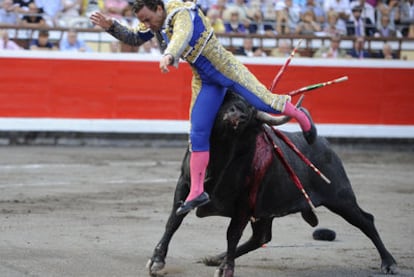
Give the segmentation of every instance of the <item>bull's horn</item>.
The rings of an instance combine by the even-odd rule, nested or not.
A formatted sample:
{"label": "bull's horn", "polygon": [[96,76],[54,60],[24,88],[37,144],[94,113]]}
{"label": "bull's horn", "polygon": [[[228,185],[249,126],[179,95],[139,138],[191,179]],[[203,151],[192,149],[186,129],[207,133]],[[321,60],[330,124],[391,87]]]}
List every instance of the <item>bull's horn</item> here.
{"label": "bull's horn", "polygon": [[[285,116],[273,116],[265,112],[261,111],[257,111],[257,113],[256,118],[263,122],[273,126],[278,125],[282,125],[290,121],[291,119],[291,117]],[[303,101],[305,95],[302,95],[296,104],[297,109],[299,107],[300,107]]]}
{"label": "bull's horn", "polygon": [[303,101],[305,96],[306,95],[302,94],[295,106],[298,108],[301,107]]}
{"label": "bull's horn", "polygon": [[257,111],[257,113],[256,118],[261,121],[270,125],[281,125],[286,123],[291,120],[291,117],[287,116],[273,116],[265,112],[261,111]]}

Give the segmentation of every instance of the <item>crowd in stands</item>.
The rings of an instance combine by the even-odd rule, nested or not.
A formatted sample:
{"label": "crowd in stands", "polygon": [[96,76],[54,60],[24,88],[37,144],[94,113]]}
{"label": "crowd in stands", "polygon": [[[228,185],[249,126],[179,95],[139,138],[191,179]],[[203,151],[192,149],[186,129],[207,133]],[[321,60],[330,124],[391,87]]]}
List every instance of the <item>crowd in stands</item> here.
{"label": "crowd in stands", "polygon": [[[271,37],[289,34],[319,36],[332,36],[331,44],[339,43],[341,36],[355,36],[354,49],[358,54],[347,53],[348,56],[366,56],[356,49],[366,37],[385,38],[414,38],[414,0],[198,0],[197,4],[202,9],[209,19],[216,33],[221,34],[258,34]],[[138,21],[131,9],[132,0],[0,0],[0,24],[31,26],[41,29],[45,27],[86,28],[94,28],[89,19],[90,14],[96,11],[104,12],[117,19],[123,24],[133,27],[137,25]],[[60,46],[55,44],[51,49],[72,50],[91,51],[80,39],[74,38],[76,31],[67,32],[64,43],[60,42]],[[245,44],[236,52],[249,56],[261,56],[267,54],[259,49],[253,49],[252,42],[247,38]],[[39,37],[34,40],[30,47],[46,38],[48,32],[39,32]],[[326,52],[329,48],[317,50],[316,56],[329,57],[333,54]],[[275,48],[269,55],[282,55]],[[280,48],[286,48],[286,41],[278,43]],[[334,55],[340,57],[344,55],[339,53]],[[3,42],[7,35],[2,34]],[[6,48],[4,43],[0,49]]]}

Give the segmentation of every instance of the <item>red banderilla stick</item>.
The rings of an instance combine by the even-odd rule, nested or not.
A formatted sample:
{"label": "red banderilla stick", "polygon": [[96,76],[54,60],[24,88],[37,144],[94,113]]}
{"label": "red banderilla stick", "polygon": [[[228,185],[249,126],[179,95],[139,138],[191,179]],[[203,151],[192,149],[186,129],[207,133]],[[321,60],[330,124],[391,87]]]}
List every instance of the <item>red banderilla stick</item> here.
{"label": "red banderilla stick", "polygon": [[311,85],[289,92],[288,95],[293,96],[308,91],[322,87],[333,84],[341,82],[348,80],[348,76],[344,76],[333,80],[321,83]]}
{"label": "red banderilla stick", "polygon": [[289,64],[291,60],[294,56],[301,43],[303,39],[300,39],[298,42],[297,46],[293,49],[290,55],[287,59],[284,65],[283,65],[274,79],[269,89],[272,93],[276,85]]}
{"label": "red banderilla stick", "polygon": [[275,142],[276,140],[276,136],[273,128],[265,124],[263,124],[263,126],[265,133],[272,142],[272,144],[280,159],[285,168],[294,182],[297,187],[302,193],[310,206],[315,211],[315,207],[306,191],[305,190],[301,182],[297,176],[292,168],[284,157],[283,153],[282,152]]}
{"label": "red banderilla stick", "polygon": [[304,162],[307,165],[316,173],[327,183],[330,184],[331,182],[312,162],[305,156],[303,154],[291,141],[286,135],[279,130],[278,129],[274,129],[272,128],[276,133],[278,137],[282,138],[283,141],[300,157]]}

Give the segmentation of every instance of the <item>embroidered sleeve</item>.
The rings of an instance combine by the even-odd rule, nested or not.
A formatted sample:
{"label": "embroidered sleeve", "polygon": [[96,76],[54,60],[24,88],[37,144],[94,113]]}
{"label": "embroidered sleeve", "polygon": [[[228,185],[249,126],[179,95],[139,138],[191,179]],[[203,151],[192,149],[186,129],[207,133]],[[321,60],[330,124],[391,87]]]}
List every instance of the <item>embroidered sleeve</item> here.
{"label": "embroidered sleeve", "polygon": [[152,38],[154,34],[142,24],[140,24],[135,28],[133,29],[121,24],[117,21],[115,19],[113,25],[106,31],[110,34],[117,39],[129,45],[138,46],[144,43]]}
{"label": "embroidered sleeve", "polygon": [[172,34],[170,38],[170,41],[165,51],[165,54],[171,54],[174,58],[174,65],[177,66],[180,57],[188,45],[193,33],[194,26],[192,20],[191,11],[187,9],[183,9],[176,13],[171,20],[170,25],[172,29]]}

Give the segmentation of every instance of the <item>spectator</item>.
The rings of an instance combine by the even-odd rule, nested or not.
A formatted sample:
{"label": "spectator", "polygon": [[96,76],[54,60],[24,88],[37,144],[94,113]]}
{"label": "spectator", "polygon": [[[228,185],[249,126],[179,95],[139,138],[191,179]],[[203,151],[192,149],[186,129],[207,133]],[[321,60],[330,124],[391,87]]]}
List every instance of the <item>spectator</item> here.
{"label": "spectator", "polygon": [[301,8],[305,6],[307,1],[305,0],[293,0],[293,3]]}
{"label": "spectator", "polygon": [[402,25],[403,26],[401,31],[404,36],[407,36],[409,31],[410,25],[414,24],[414,0],[402,0],[400,4],[400,18],[399,18]]}
{"label": "spectator", "polygon": [[322,7],[316,2],[315,1],[317,0],[306,0],[306,4],[302,7],[300,13],[300,17],[303,18],[304,13],[309,10],[311,10],[314,14],[316,18],[316,20],[322,27],[326,20],[325,19],[326,16],[324,11]]}
{"label": "spectator", "polygon": [[40,11],[39,9],[34,2],[33,2],[29,4],[29,8],[28,13],[23,16],[20,22],[22,26],[30,26],[34,27],[39,28],[46,26],[46,22],[42,15],[41,16]]}
{"label": "spectator", "polygon": [[392,47],[389,43],[384,43],[383,47],[381,51],[378,56],[378,58],[384,59],[388,60],[397,59],[397,57],[395,53],[393,52]]}
{"label": "spectator", "polygon": [[332,10],[327,13],[327,22],[325,26],[323,27],[323,31],[325,34],[326,35],[331,36],[346,35],[346,29],[340,29],[344,26],[340,26],[342,25],[337,23],[339,18],[338,13]]}
{"label": "spectator", "polygon": [[90,15],[97,11],[103,12],[104,10],[105,5],[104,0],[82,0],[81,9],[81,14],[82,16],[86,16],[88,19],[90,16]]}
{"label": "spectator", "polygon": [[155,56],[161,56],[161,53],[159,48],[155,39],[150,39],[152,40],[147,41],[139,47],[139,49],[138,53],[143,54],[145,54]]}
{"label": "spectator", "polygon": [[402,34],[397,34],[397,31],[391,25],[389,16],[385,14],[381,16],[381,21],[374,35],[376,37],[383,37],[387,38],[400,37],[401,35]]}
{"label": "spectator", "polygon": [[276,15],[276,30],[278,34],[287,34],[294,33],[300,20],[300,7],[293,3],[292,0],[285,0],[284,2],[282,1],[277,2],[275,9]]}
{"label": "spectator", "polygon": [[381,27],[379,25],[381,22],[381,18],[383,14],[387,14],[389,16],[390,20],[390,27],[394,28],[395,30],[396,26],[396,22],[400,21],[399,4],[398,6],[399,0],[385,0],[383,1],[379,1],[376,8],[376,21],[377,27]]}
{"label": "spectator", "polygon": [[212,9],[216,9],[219,13],[219,18],[223,20],[225,17],[226,12],[227,8],[227,0],[217,0],[217,2],[209,8]]}
{"label": "spectator", "polygon": [[9,39],[9,35],[7,31],[8,30],[0,30],[0,50],[23,50],[23,48],[21,47],[13,41]]}
{"label": "spectator", "polygon": [[366,2],[375,8],[376,8],[377,4],[378,1],[376,0],[366,0]]}
{"label": "spectator", "polygon": [[275,6],[275,2],[277,1],[269,0],[263,0],[261,7],[261,9],[263,13],[264,21],[269,22],[276,22]]}
{"label": "spectator", "polygon": [[126,26],[133,28],[137,26],[139,24],[139,20],[138,19],[133,12],[132,7],[131,5],[127,5],[124,9],[122,13],[122,17],[119,22]]}
{"label": "spectator", "polygon": [[410,38],[414,38],[414,23],[409,25],[407,37]]}
{"label": "spectator", "polygon": [[376,21],[375,16],[375,9],[373,5],[369,3],[365,0],[354,0],[350,2],[350,6],[351,10],[355,7],[358,6],[362,8],[361,15],[362,18],[369,18],[374,25]]}
{"label": "spectator", "polygon": [[370,56],[369,52],[364,48],[365,41],[363,37],[356,37],[354,40],[353,47],[348,53],[348,55],[354,58],[360,59],[369,58]]}
{"label": "spectator", "polygon": [[217,4],[217,0],[197,0],[196,2],[198,7],[202,10],[204,14],[208,14],[207,13],[210,9],[211,8]]}
{"label": "spectator", "polygon": [[227,9],[234,10],[238,10],[239,17],[240,21],[245,22],[247,21],[249,24],[249,15],[248,17],[249,12],[249,8],[246,4],[245,0],[233,0],[232,2],[228,2]]}
{"label": "spectator", "polygon": [[324,0],[324,3],[323,8],[325,13],[327,13],[330,11],[336,11],[338,15],[338,24],[340,27],[340,29],[346,29],[346,23],[350,18],[351,15],[350,2],[349,0]]}
{"label": "spectator", "polygon": [[[270,56],[275,57],[285,58],[289,57],[292,51],[292,48],[290,40],[284,39],[282,39],[278,41],[278,47],[271,50],[270,55]],[[300,57],[300,53],[296,52],[295,57]]]}
{"label": "spectator", "polygon": [[225,33],[247,34],[247,31],[244,24],[243,23],[240,18],[238,9],[233,7],[229,9],[228,14],[229,12],[229,20],[224,22],[225,29]]}
{"label": "spectator", "polygon": [[253,13],[254,15],[255,11],[260,10],[262,13],[263,15],[263,8],[261,0],[249,0],[248,2],[247,0],[248,6],[248,16],[249,18],[253,18]]}
{"label": "spectator", "polygon": [[109,47],[110,52],[113,53],[119,53],[121,49],[120,49],[121,47],[119,41],[111,41]]}
{"label": "spectator", "polygon": [[22,14],[25,14],[29,12],[29,5],[32,3],[34,3],[34,0],[13,0],[13,1],[15,8],[15,12]]}
{"label": "spectator", "polygon": [[62,4],[63,8],[60,14],[59,15],[59,26],[66,27],[73,27],[81,22],[82,22],[83,26],[87,26],[86,21],[81,19],[80,17],[81,11],[81,4],[82,0],[62,0]]}
{"label": "spectator", "polygon": [[58,17],[63,9],[63,7],[62,0],[35,0],[35,3],[38,8],[43,15],[43,17],[46,21],[46,24],[52,27],[58,26]]}
{"label": "spectator", "polygon": [[[124,9],[122,14],[123,16],[119,19],[118,20],[121,24],[128,27],[129,28],[133,29],[138,26],[139,22],[138,18],[134,15],[131,5],[127,5]],[[120,52],[125,53],[136,53],[140,50],[138,46],[134,46],[121,42],[119,42],[119,44]]]}
{"label": "spectator", "polygon": [[49,32],[46,30],[40,30],[38,33],[38,38],[31,41],[30,50],[58,50],[58,49],[53,43],[49,41]]}
{"label": "spectator", "polygon": [[341,58],[346,58],[347,54],[345,50],[340,48],[340,43],[341,39],[340,36],[332,36],[330,39],[330,44],[328,48],[324,46],[320,48],[314,53],[313,57],[316,58],[328,58],[332,59]]}
{"label": "spectator", "polygon": [[277,1],[275,5],[275,14],[276,20],[275,27],[277,34],[289,34],[290,32],[287,22],[288,20],[288,16],[286,10],[286,5],[284,1]]}
{"label": "spectator", "polygon": [[214,8],[210,8],[207,12],[207,18],[208,18],[213,29],[216,34],[224,33],[225,31],[225,27],[223,21],[220,17],[220,13],[218,9]]}
{"label": "spectator", "polygon": [[272,24],[266,23],[264,21],[262,12],[258,9],[257,9],[253,11],[252,16],[252,20],[250,24],[248,26],[248,33],[253,34],[258,34],[265,35],[263,34],[269,35],[269,36],[274,34],[274,30],[272,26]]}
{"label": "spectator", "polygon": [[267,56],[263,49],[262,49],[259,47],[254,47],[253,44],[253,39],[251,38],[245,38],[243,41],[243,46],[237,49],[235,53],[235,55],[238,55],[250,57],[263,57]]}
{"label": "spectator", "polygon": [[112,17],[118,19],[118,20],[122,18],[122,14],[124,10],[129,4],[127,0],[105,0],[104,3],[105,3],[104,8],[107,14]]}
{"label": "spectator", "polygon": [[310,10],[309,10],[304,13],[303,18],[299,23],[295,31],[296,34],[307,35],[314,35],[316,31],[317,32],[321,31],[321,27],[320,24],[315,21],[315,18],[314,13]]}
{"label": "spectator", "polygon": [[352,9],[352,15],[351,20],[347,22],[347,35],[350,36],[374,36],[376,29],[374,23],[368,18],[362,18],[361,13],[362,15],[362,7],[360,6],[354,6]]}
{"label": "spectator", "polygon": [[15,12],[15,7],[12,0],[3,0],[2,4],[1,2],[0,17],[0,23],[2,24],[15,25],[19,22],[19,18],[17,14]]}
{"label": "spectator", "polygon": [[78,38],[78,35],[75,29],[71,29],[67,31],[66,37],[62,38],[59,44],[59,49],[62,51],[83,52],[92,52],[92,50],[83,40]]}

